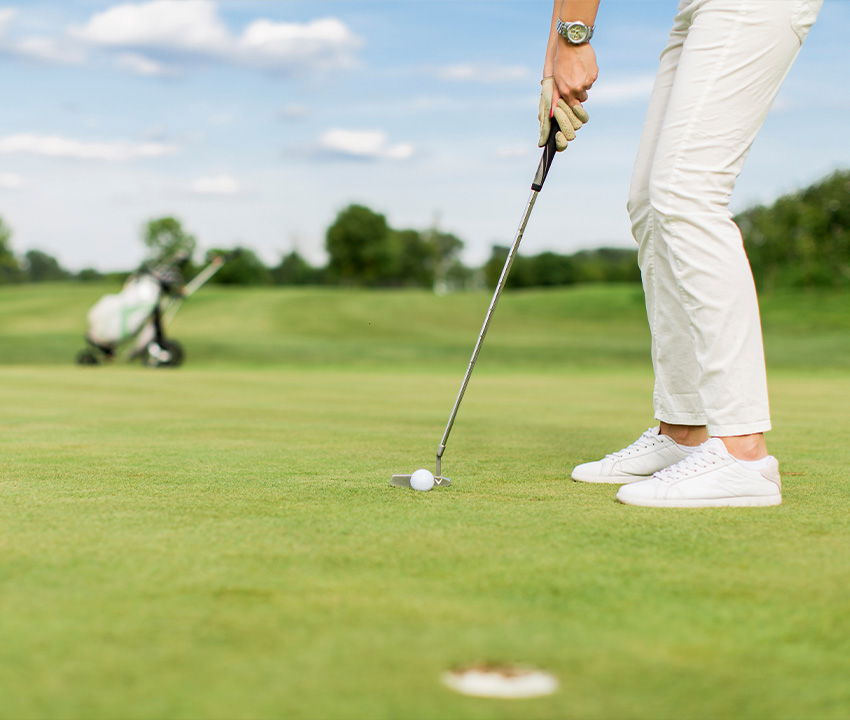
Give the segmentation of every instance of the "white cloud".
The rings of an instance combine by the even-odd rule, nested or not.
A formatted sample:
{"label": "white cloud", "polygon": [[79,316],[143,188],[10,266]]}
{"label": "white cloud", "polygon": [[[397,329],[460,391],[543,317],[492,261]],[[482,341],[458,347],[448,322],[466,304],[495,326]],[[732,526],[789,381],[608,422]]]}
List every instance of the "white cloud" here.
{"label": "white cloud", "polygon": [[[71,28],[71,36],[90,45],[108,49],[129,51],[148,62],[157,62],[156,53],[166,53],[173,62],[175,55],[193,59],[217,60],[250,67],[287,72],[322,69],[350,65],[354,59],[354,51],[363,43],[340,20],[333,18],[318,19],[307,23],[285,23],[261,19],[251,22],[240,35],[232,33],[218,15],[216,4],[210,0],[152,0],[145,2],[119,4],[92,16],[84,25]],[[123,68],[136,72],[141,64],[124,62]]]}
{"label": "white cloud", "polygon": [[214,3],[209,0],[152,0],[151,2],[119,4],[92,16],[85,25],[71,28],[71,35],[94,45],[121,48],[165,48],[212,52],[222,49],[229,41],[229,32],[217,16]]}
{"label": "white cloud", "polygon": [[350,65],[353,61],[353,52],[362,42],[340,21],[333,18],[325,18],[302,24],[275,22],[261,19],[250,24],[237,41],[232,54],[233,58],[246,64],[275,69],[293,68],[300,65],[317,65],[324,69],[332,67]]}
{"label": "white cloud", "polygon": [[0,8],[0,35],[4,34],[6,30],[11,24],[18,13],[17,8]]}
{"label": "white cloud", "polygon": [[238,182],[230,175],[222,175],[202,177],[198,178],[191,183],[190,188],[191,192],[202,195],[227,196],[234,196],[241,193],[242,189]]}
{"label": "white cloud", "polygon": [[381,131],[358,131],[338,129],[334,129],[326,132],[321,135],[318,142],[320,150],[327,154],[337,155],[360,159],[383,159],[402,160],[409,159],[414,153],[414,148],[412,144],[408,143],[389,144],[386,134]]}
{"label": "white cloud", "polygon": [[12,173],[0,173],[0,190],[20,190],[24,185],[24,179],[19,175]]}
{"label": "white cloud", "polygon": [[146,77],[163,77],[177,74],[174,69],[164,64],[146,57],[138,53],[126,53],[119,56],[117,63],[119,67],[135,75]]}
{"label": "white cloud", "polygon": [[42,62],[65,64],[79,64],[85,61],[85,51],[79,45],[64,38],[54,38],[39,36],[32,36],[14,40],[5,38],[7,31],[19,14],[17,8],[2,8],[0,12],[0,51]]}
{"label": "white cloud", "polygon": [[26,154],[62,158],[119,162],[142,158],[159,157],[176,153],[179,149],[176,145],[157,142],[137,142],[119,141],[91,142],[51,135],[42,135],[26,133],[19,133],[0,138],[0,154]]}
{"label": "white cloud", "polygon": [[86,53],[82,48],[70,43],[46,37],[37,37],[33,36],[21,40],[11,45],[9,49],[19,55],[45,62],[63,64],[82,64],[86,58]]}
{"label": "white cloud", "polygon": [[451,81],[473,82],[487,84],[526,80],[530,74],[528,68],[521,66],[503,66],[484,64],[469,64],[454,64],[433,70],[434,74],[441,79]]}

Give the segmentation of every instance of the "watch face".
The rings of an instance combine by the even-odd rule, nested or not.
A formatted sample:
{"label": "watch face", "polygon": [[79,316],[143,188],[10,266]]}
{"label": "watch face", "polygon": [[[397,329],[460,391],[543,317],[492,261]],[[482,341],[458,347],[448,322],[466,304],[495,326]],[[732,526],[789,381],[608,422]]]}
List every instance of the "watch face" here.
{"label": "watch face", "polygon": [[587,37],[588,33],[588,29],[585,25],[576,23],[569,26],[567,30],[568,39],[573,43],[582,43]]}

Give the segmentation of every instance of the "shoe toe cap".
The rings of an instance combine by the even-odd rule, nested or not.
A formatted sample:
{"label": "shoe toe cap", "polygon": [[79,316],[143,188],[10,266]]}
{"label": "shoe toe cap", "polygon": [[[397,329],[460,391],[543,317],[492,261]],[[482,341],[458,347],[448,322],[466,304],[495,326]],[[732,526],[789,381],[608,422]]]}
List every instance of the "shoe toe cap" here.
{"label": "shoe toe cap", "polygon": [[572,478],[579,481],[591,482],[596,480],[604,475],[603,461],[594,461],[576,465],[571,474]]}
{"label": "shoe toe cap", "polygon": [[615,497],[621,502],[628,504],[633,504],[662,499],[666,494],[666,485],[653,477],[648,478],[648,479],[622,486]]}
{"label": "shoe toe cap", "polygon": [[593,467],[599,463],[592,462],[580,464],[574,467],[571,473],[571,477],[575,480],[581,481],[598,476],[598,471]]}

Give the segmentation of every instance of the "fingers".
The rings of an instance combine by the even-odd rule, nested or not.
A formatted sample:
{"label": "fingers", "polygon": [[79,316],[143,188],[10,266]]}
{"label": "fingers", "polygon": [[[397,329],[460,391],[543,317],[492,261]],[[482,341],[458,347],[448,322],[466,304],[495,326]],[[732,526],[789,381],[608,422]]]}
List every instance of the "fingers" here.
{"label": "fingers", "polygon": [[558,88],[556,85],[556,91],[558,91],[558,97],[562,99],[571,107],[587,101],[589,96],[590,84],[576,87],[570,86]]}
{"label": "fingers", "polygon": [[538,114],[540,135],[538,146],[542,147],[545,145],[549,135],[551,124],[550,118],[551,106],[547,108],[542,97],[541,98],[540,105]]}
{"label": "fingers", "polygon": [[540,130],[539,147],[545,146],[549,136],[551,124],[551,119],[554,87],[554,78],[550,77],[545,77],[541,82],[541,93],[538,116]]}
{"label": "fingers", "polygon": [[560,152],[566,149],[568,141],[566,137],[563,132],[560,131],[556,133],[555,143],[557,152]]}
{"label": "fingers", "polygon": [[564,112],[561,108],[556,108],[554,118],[553,118],[557,123],[561,133],[563,134],[568,142],[574,140],[576,136],[575,129],[572,124],[567,118]]}
{"label": "fingers", "polygon": [[582,127],[583,123],[569,106],[562,100],[560,100],[555,110],[555,116],[558,120],[560,126],[564,129],[567,124],[574,130],[578,130]]}
{"label": "fingers", "polygon": [[580,104],[570,108],[563,99],[559,99],[554,111],[554,119],[557,123],[560,130],[556,136],[556,149],[560,151],[566,148],[568,142],[574,140],[577,132],[589,118],[586,112]]}
{"label": "fingers", "polygon": [[[571,108],[559,94],[553,77],[545,77],[541,82],[541,94],[538,115],[540,131],[538,147],[546,146],[550,132],[552,119],[556,122],[559,130],[556,134],[556,150],[561,151],[565,149],[570,141],[575,140],[576,132],[590,119],[581,104],[575,103]],[[587,93],[583,91],[586,100]]]}
{"label": "fingers", "polygon": [[573,112],[580,121],[584,124],[589,121],[589,117],[587,113],[584,108],[580,105],[576,105],[571,108]]}

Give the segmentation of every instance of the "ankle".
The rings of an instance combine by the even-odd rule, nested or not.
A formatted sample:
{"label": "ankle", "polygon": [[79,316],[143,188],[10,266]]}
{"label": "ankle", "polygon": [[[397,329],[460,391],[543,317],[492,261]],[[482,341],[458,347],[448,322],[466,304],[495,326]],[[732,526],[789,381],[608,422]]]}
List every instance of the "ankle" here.
{"label": "ankle", "polygon": [[675,442],[680,445],[688,447],[695,447],[703,443],[708,439],[708,434],[706,426],[677,425],[666,423],[662,421],[659,424],[659,434],[668,436]]}
{"label": "ankle", "polygon": [[768,455],[765,438],[763,433],[738,436],[722,436],[720,437],[729,453],[738,460],[749,461],[755,461],[763,459]]}

